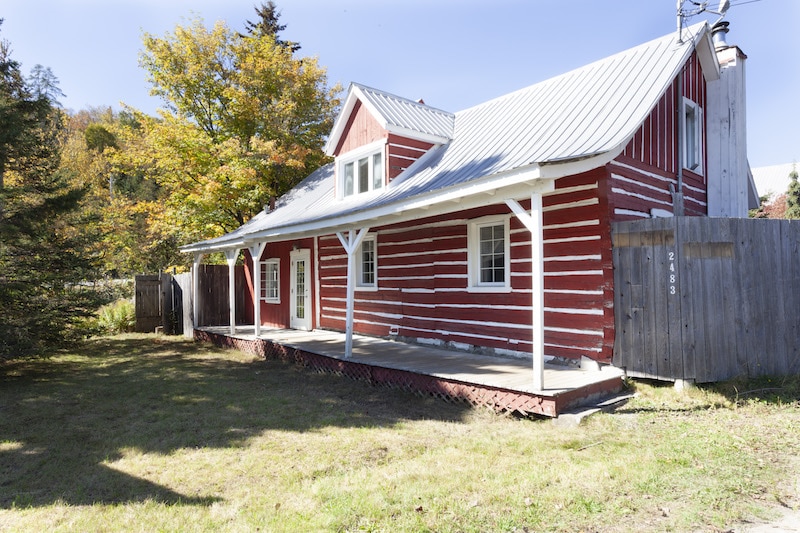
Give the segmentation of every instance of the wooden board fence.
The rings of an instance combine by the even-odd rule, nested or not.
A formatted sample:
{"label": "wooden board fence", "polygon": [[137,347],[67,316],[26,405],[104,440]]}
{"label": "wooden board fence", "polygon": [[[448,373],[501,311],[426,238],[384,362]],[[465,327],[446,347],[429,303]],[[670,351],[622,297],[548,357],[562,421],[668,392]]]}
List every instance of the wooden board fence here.
{"label": "wooden board fence", "polygon": [[613,230],[613,252],[615,272],[615,328],[614,365],[626,368],[630,376],[670,380],[719,381],[739,376],[800,374],[800,221],[693,217],[674,217],[615,223]]}

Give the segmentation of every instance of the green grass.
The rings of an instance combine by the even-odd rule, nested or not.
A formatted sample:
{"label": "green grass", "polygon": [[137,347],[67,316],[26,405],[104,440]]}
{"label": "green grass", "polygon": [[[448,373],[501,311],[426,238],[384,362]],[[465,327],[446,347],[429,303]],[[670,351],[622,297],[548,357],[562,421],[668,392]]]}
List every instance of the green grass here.
{"label": "green grass", "polygon": [[175,338],[139,334],[91,340],[82,351],[0,366],[0,530],[19,531],[591,531],[718,531],[754,517],[768,518],[776,505],[796,506],[800,468],[800,380],[726,384],[679,393],[670,388],[636,383],[637,397],[615,413],[595,415],[575,429],[557,428],[547,420],[522,420],[360,383]]}

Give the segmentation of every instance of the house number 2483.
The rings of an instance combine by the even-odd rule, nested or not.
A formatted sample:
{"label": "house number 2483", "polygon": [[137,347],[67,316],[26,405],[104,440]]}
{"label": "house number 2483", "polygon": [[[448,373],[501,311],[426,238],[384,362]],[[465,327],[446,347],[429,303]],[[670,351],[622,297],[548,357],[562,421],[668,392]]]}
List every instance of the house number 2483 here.
{"label": "house number 2483", "polygon": [[668,252],[669,266],[669,294],[674,296],[677,292],[676,285],[675,260],[675,252],[672,251]]}

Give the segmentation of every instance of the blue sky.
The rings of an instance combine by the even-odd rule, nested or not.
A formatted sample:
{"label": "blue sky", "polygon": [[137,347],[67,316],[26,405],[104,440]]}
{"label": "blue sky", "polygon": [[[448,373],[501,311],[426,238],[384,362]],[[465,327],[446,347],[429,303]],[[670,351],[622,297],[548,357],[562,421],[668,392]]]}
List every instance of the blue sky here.
{"label": "blue sky", "polygon": [[[301,55],[316,56],[327,69],[330,84],[355,81],[454,112],[529,85],[676,30],[676,0],[424,0],[276,0],[285,29],[283,38],[301,43]],[[261,0],[2,0],[0,37],[10,41],[14,57],[27,73],[36,63],[52,68],[67,96],[61,100],[67,109],[108,106],[118,109],[120,101],[151,114],[162,104],[150,95],[145,73],[137,64],[143,31],[160,36],[198,15],[209,25],[221,19],[234,29],[242,29],[245,21],[255,19],[254,7]],[[800,161],[800,1],[796,0],[731,0],[729,44],[738,44],[747,55],[748,142],[752,167]]]}

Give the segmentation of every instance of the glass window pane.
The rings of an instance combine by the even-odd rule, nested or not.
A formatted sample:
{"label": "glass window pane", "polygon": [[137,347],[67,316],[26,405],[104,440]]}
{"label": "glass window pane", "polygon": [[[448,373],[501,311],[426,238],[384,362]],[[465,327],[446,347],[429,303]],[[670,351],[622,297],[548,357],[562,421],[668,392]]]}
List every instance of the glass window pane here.
{"label": "glass window pane", "polygon": [[479,283],[505,283],[505,227],[502,223],[498,225],[484,226],[479,228]]}
{"label": "glass window pane", "polygon": [[277,300],[279,297],[279,263],[274,261],[262,263],[260,278],[260,298],[263,300]]}
{"label": "glass window pane", "polygon": [[373,189],[378,189],[382,188],[383,183],[384,179],[384,174],[382,158],[382,154],[378,153],[373,155]]}
{"label": "glass window pane", "polygon": [[369,158],[363,158],[358,161],[358,179],[359,185],[358,192],[360,193],[365,192],[369,190],[369,184],[370,180],[369,173]]}
{"label": "glass window pane", "polygon": [[360,285],[374,285],[376,276],[375,269],[375,240],[366,240],[362,243],[361,250],[360,279]]}
{"label": "glass window pane", "polygon": [[344,188],[343,195],[346,196],[352,195],[354,191],[353,189],[354,181],[354,163],[347,163],[344,167]]}

